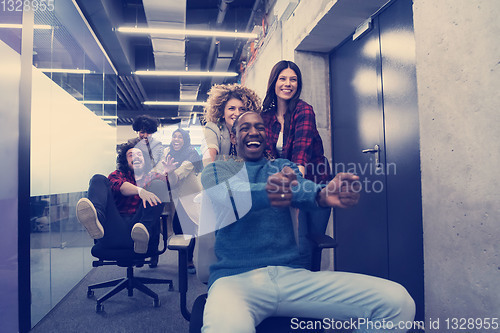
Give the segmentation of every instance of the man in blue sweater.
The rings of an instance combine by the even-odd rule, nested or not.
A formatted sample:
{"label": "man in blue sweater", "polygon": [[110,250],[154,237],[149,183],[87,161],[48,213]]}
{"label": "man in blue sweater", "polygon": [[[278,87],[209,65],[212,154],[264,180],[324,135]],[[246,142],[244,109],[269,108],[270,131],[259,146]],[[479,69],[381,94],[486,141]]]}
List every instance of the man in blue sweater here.
{"label": "man in blue sweater", "polygon": [[289,206],[304,209],[316,209],[320,207],[347,208],[356,205],[359,199],[358,176],[344,173],[339,174],[325,187],[304,179],[295,164],[285,159],[269,160],[264,158],[265,139],[266,135],[263,121],[258,113],[245,112],[234,122],[232,141],[241,160],[216,161],[205,168],[202,174],[202,183],[210,198],[220,226],[216,234],[215,251],[218,261],[210,267],[209,290],[203,321],[203,332],[231,333],[255,332],[255,327],[267,317],[276,316],[318,318],[317,322],[302,322],[295,317],[290,324],[290,329],[310,327],[353,329],[357,331],[368,332],[404,331],[403,326],[414,318],[415,306],[413,300],[401,285],[384,279],[358,274],[328,271],[312,272],[304,268],[296,241]]}

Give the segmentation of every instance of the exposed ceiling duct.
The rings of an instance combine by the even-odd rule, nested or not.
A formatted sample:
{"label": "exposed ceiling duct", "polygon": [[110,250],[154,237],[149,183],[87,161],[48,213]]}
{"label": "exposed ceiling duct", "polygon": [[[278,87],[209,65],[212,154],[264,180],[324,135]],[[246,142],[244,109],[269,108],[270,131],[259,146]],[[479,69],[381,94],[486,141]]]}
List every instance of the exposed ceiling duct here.
{"label": "exposed ceiling duct", "polygon": [[[144,11],[148,23],[148,27],[155,28],[186,29],[186,0],[143,0]],[[151,39],[153,50],[155,66],[155,70],[181,70],[187,67],[186,65],[185,46],[186,41],[184,36],[172,35],[158,35],[152,34]],[[189,100],[188,99],[196,100],[199,89],[199,84],[194,83],[182,84],[179,80],[179,99]],[[179,107],[179,113],[191,112],[193,107],[191,106]]]}
{"label": "exposed ceiling duct", "polygon": [[[161,28],[182,29],[186,29],[186,0],[143,0],[144,10],[149,28]],[[185,67],[185,37],[172,35],[158,35],[152,34],[151,38],[153,49],[156,70],[178,70]]]}
{"label": "exposed ceiling duct", "polygon": [[[218,43],[213,39],[209,51],[207,63],[207,69],[210,69],[214,71],[234,71],[242,52],[243,46],[245,45],[246,41],[225,40]],[[219,9],[219,14],[217,18],[217,27],[222,26],[224,21],[225,14],[228,9],[228,4],[233,2],[235,0],[221,0],[221,5]],[[261,3],[261,0],[255,0],[248,21],[245,28],[242,32],[249,32],[251,26],[252,26],[255,15]],[[210,85],[223,83],[224,78],[214,77],[209,82]]]}
{"label": "exposed ceiling duct", "polygon": [[164,123],[172,119],[186,118],[202,111],[200,106],[163,106],[159,107],[144,105],[144,101],[189,101],[206,99],[208,91],[214,83],[234,82],[237,78],[210,77],[143,77],[131,74],[138,70],[148,70],[229,71],[236,71],[245,41],[231,38],[160,35],[133,35],[120,32],[116,29],[123,26],[147,26],[155,28],[237,31],[249,30],[248,25],[253,23],[256,10],[264,1],[258,0],[92,0],[76,0],[108,54],[117,71],[116,83],[118,99],[117,112],[119,125],[130,124],[129,120],[140,114],[148,114],[158,118]]}
{"label": "exposed ceiling duct", "polygon": [[[258,9],[261,3],[261,0],[255,0],[253,7],[251,11],[249,19],[245,28],[244,32],[249,32],[250,30],[253,26],[253,22]],[[234,55],[234,59],[238,60],[241,56],[245,42],[239,41],[238,46],[237,44],[236,50]],[[235,70],[237,63],[238,62],[234,62],[232,67],[228,70]]]}

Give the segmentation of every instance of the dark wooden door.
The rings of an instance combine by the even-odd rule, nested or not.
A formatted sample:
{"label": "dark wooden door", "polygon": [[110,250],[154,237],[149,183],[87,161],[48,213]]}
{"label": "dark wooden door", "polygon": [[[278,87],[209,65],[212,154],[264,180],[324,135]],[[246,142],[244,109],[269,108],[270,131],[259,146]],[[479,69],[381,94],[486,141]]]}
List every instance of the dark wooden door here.
{"label": "dark wooden door", "polygon": [[372,29],[355,40],[350,38],[332,52],[330,60],[332,95],[332,121],[333,165],[337,172],[345,170],[359,174],[363,189],[360,204],[353,210],[335,210],[335,236],[339,244],[335,254],[335,266],[337,270],[363,273],[391,279],[404,285],[417,303],[417,319],[423,319],[424,313],[423,239],[420,176],[419,133],[413,28],[411,0],[399,0],[391,3],[372,19]]}

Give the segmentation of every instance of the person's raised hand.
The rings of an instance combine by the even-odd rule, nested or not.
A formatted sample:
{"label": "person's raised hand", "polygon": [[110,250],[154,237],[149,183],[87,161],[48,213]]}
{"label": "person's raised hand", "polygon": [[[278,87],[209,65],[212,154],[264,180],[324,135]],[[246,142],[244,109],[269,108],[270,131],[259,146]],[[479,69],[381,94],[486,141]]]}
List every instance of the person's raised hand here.
{"label": "person's raised hand", "polygon": [[161,201],[157,195],[144,189],[140,188],[139,187],[138,194],[141,199],[142,199],[143,203],[143,206],[145,209],[148,202],[151,206],[156,206],[156,205],[161,203]]}
{"label": "person's raised hand", "polygon": [[177,167],[178,162],[174,162],[174,158],[172,156],[168,155],[167,155],[166,159],[162,161],[162,162],[164,169],[164,173],[168,174],[169,173],[176,169]]}
{"label": "person's raised hand", "polygon": [[286,166],[279,172],[272,175],[268,177],[268,180],[266,185],[266,189],[270,203],[273,207],[286,207],[290,205],[293,196],[291,187],[297,185],[297,178],[295,173],[290,167]]}
{"label": "person's raised hand", "polygon": [[319,200],[319,204],[322,206],[326,206],[342,208],[348,208],[354,206],[359,202],[361,187],[358,176],[348,173],[338,173],[335,177],[320,193]]}

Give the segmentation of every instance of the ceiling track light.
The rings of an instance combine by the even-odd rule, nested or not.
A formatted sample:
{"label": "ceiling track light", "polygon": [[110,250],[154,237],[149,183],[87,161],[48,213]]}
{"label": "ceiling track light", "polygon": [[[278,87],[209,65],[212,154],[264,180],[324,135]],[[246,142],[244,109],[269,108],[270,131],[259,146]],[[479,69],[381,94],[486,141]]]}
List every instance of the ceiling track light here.
{"label": "ceiling track light", "polygon": [[[22,24],[12,24],[2,23],[1,25],[0,23],[0,28],[15,29],[22,29]],[[53,27],[49,25],[44,25],[34,24],[33,28],[35,29],[46,30],[51,30]]]}
{"label": "ceiling track light", "polygon": [[155,106],[203,106],[207,103],[205,102],[201,102],[193,101],[189,102],[183,101],[144,101],[143,103],[144,105]]}
{"label": "ceiling track light", "polygon": [[119,27],[115,30],[122,33],[135,34],[164,35],[178,35],[185,36],[208,37],[231,38],[240,38],[244,39],[257,38],[259,34],[253,33],[240,32],[218,31],[203,30],[181,29],[155,28],[143,27]]}
{"label": "ceiling track light", "polygon": [[133,74],[143,76],[183,76],[206,77],[234,77],[239,75],[235,72],[220,72],[198,71],[175,71],[157,70],[153,71],[145,70],[147,71],[142,70],[133,72]]}
{"label": "ceiling track light", "polygon": [[39,68],[37,69],[43,72],[58,73],[83,74],[88,74],[95,73],[87,69],[66,69],[48,68]]}
{"label": "ceiling track light", "polygon": [[111,105],[117,105],[117,101],[109,101],[85,100],[81,100],[83,101],[79,101],[83,104],[94,104]]}

